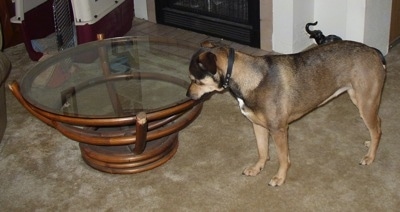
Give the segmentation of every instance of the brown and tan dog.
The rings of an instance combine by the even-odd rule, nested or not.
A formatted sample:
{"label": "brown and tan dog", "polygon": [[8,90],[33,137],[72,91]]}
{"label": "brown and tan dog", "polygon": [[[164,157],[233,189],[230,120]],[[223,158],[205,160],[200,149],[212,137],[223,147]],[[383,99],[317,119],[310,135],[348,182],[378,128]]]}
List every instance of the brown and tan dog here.
{"label": "brown and tan dog", "polygon": [[370,165],[375,158],[381,135],[381,126],[378,114],[381,96],[385,78],[385,60],[381,53],[377,50],[360,43],[349,41],[341,41],[319,46],[300,53],[288,55],[269,55],[257,57],[245,54],[224,46],[217,46],[211,42],[207,41],[202,43],[202,48],[193,55],[189,69],[191,82],[187,95],[193,99],[200,99],[204,94],[229,89],[233,95],[238,101],[241,112],[253,123],[257,143],[259,158],[257,162],[244,170],[243,174],[250,176],[256,176],[264,167],[266,162],[269,158],[269,134],[275,142],[279,159],[279,169],[275,176],[270,180],[269,185],[278,186],[284,183],[290,163],[288,144],[288,124],[327,102],[342,93],[347,91],[352,101],[358,108],[361,116],[370,133],[371,141],[366,143],[369,147],[368,153],[361,160],[360,165]]}

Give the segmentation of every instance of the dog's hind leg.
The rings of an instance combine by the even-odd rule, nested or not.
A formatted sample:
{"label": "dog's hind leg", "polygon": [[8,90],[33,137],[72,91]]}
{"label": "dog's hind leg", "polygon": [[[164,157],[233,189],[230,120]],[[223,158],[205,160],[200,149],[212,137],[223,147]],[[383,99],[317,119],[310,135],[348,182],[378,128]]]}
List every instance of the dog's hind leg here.
{"label": "dog's hind leg", "polygon": [[256,138],[257,145],[259,158],[257,162],[254,165],[247,168],[243,171],[243,174],[249,176],[255,176],[260,173],[260,171],[264,168],[266,161],[270,160],[269,153],[269,133],[267,129],[259,125],[253,123],[253,127]]}
{"label": "dog's hind leg", "polygon": [[378,113],[380,103],[381,93],[382,86],[376,84],[370,87],[372,88],[367,90],[366,89],[362,92],[357,91],[353,89],[348,90],[350,97],[359,110],[361,116],[364,122],[370,133],[371,141],[365,143],[369,147],[368,152],[361,161],[359,165],[369,165],[374,161],[381,136],[381,122]]}

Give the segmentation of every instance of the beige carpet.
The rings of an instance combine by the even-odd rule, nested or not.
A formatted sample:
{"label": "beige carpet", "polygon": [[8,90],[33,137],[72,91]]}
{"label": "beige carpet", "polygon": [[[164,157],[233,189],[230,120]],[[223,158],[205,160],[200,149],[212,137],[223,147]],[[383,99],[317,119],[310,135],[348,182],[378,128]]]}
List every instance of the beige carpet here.
{"label": "beige carpet", "polygon": [[[81,158],[78,144],[62,135],[29,114],[7,90],[8,126],[0,146],[0,211],[399,211],[400,205],[400,109],[400,46],[395,46],[387,56],[388,72],[380,112],[382,122],[383,136],[376,160],[371,166],[361,166],[357,164],[367,150],[363,145],[364,141],[369,139],[369,135],[355,108],[347,95],[343,95],[289,126],[289,135],[292,166],[288,174],[287,182],[281,187],[270,187],[266,185],[277,169],[278,163],[273,142],[271,145],[271,160],[261,174],[255,177],[246,177],[241,175],[242,170],[257,159],[255,140],[251,125],[241,114],[234,99],[227,93],[215,95],[205,103],[202,113],[193,124],[180,133],[180,146],[175,156],[163,166],[143,173],[131,175],[115,175],[99,172],[86,165]],[[13,65],[11,75],[8,81],[19,79],[28,68],[36,64],[29,59],[22,44],[5,50]]]}

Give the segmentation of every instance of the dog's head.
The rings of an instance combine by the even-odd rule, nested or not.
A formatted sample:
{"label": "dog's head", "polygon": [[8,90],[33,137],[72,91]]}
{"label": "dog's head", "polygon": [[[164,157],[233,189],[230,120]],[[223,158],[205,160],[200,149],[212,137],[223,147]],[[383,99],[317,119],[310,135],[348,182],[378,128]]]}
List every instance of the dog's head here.
{"label": "dog's head", "polygon": [[209,41],[206,41],[201,44],[202,48],[201,48],[192,56],[189,68],[190,75],[189,75],[191,82],[187,92],[187,96],[195,100],[200,99],[204,94],[209,93],[216,91],[220,91],[224,90],[222,82],[224,77],[221,70],[219,66],[220,63],[223,59],[223,55],[226,55],[226,47],[217,46],[216,44]]}

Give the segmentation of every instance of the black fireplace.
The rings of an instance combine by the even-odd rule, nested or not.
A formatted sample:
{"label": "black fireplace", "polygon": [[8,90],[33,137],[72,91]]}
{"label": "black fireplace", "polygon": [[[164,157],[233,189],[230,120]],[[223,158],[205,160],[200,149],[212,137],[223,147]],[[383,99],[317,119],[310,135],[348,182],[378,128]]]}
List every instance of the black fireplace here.
{"label": "black fireplace", "polygon": [[259,0],[155,0],[156,4],[156,17],[158,23],[186,29],[230,40],[255,47],[260,47],[260,31]]}

